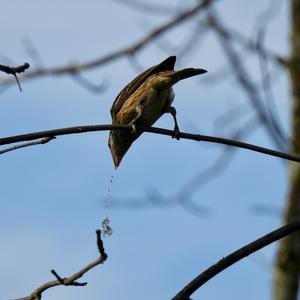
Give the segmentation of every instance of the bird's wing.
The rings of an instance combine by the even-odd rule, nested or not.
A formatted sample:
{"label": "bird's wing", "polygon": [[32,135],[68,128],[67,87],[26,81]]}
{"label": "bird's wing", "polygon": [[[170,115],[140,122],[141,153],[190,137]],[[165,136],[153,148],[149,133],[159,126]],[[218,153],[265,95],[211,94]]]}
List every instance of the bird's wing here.
{"label": "bird's wing", "polygon": [[111,114],[112,118],[113,118],[115,114],[119,112],[124,103],[128,98],[131,95],[136,91],[147,78],[154,74],[164,71],[170,70],[174,70],[174,66],[176,61],[176,56],[170,56],[159,64],[151,67],[139,75],[135,78],[120,91],[120,92],[113,103],[111,110]]}

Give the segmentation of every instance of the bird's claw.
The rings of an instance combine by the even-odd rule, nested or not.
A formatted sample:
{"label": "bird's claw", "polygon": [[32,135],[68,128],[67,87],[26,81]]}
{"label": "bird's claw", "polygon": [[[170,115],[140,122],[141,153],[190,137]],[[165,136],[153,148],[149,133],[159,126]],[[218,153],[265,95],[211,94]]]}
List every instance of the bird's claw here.
{"label": "bird's claw", "polygon": [[175,139],[180,140],[180,131],[178,127],[175,127],[172,135],[172,138],[177,138]]}

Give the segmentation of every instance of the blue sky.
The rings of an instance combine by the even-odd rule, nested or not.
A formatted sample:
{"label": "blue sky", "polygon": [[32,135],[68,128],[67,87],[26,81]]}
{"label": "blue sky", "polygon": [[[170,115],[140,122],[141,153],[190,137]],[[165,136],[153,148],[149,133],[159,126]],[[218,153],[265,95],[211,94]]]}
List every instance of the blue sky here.
{"label": "blue sky", "polygon": [[[115,173],[107,144],[108,131],[61,137],[45,145],[18,150],[1,156],[0,165],[0,242],[1,248],[0,265],[1,299],[11,299],[27,295],[43,282],[53,279],[50,271],[53,267],[63,276],[69,275],[97,257],[94,230],[100,226],[105,214],[102,203],[107,193],[110,177],[114,174],[111,196],[112,206],[108,211],[115,234],[103,240],[109,257],[105,264],[93,270],[83,279],[90,283],[85,288],[61,287],[50,290],[44,294],[43,299],[69,300],[92,299],[170,299],[189,281],[211,264],[237,248],[278,227],[280,223],[280,212],[287,194],[287,164],[278,159],[240,149],[227,170],[193,194],[193,201],[202,208],[201,214],[187,211],[179,205],[141,209],[113,209],[114,200],[123,202],[132,197],[144,204],[150,190],[165,196],[172,195],[194,176],[215,162],[224,147],[182,140],[176,141],[164,136],[144,134],[132,147]],[[59,1],[43,2],[30,0],[25,2],[1,1],[1,35],[0,64],[10,64],[9,58],[18,65],[26,61],[34,65],[22,42],[29,38],[39,50],[44,66],[55,66],[72,62],[80,62],[95,58],[133,43],[154,27],[167,21],[173,15],[154,15],[131,9],[111,1]],[[79,86],[69,76],[51,77],[21,83],[24,90],[21,94],[15,84],[1,95],[1,136],[79,125],[110,123],[110,107],[117,93],[137,73],[125,57],[112,63],[82,74],[95,83],[108,82],[108,88],[104,93],[94,94]],[[231,107],[243,102],[246,108],[245,121],[253,115],[244,95],[232,77],[218,85],[206,84],[204,76],[181,82],[175,86],[175,100],[181,131],[225,135],[226,131],[214,131],[214,121]],[[276,245],[272,245],[237,264],[209,282],[192,298],[215,299],[268,299],[271,294],[272,266]],[[255,17],[268,5],[267,1],[231,1],[218,2],[217,9],[226,23],[247,35],[253,32]],[[183,59],[180,66],[205,68],[211,73],[227,62],[213,34],[206,37],[191,59]],[[282,5],[280,12],[275,20],[269,24],[266,45],[275,52],[284,55],[288,54],[288,7]],[[284,129],[289,130],[289,89],[285,70],[278,70],[279,78],[275,87],[276,103]],[[145,68],[157,63],[173,53],[165,53],[155,42],[136,56],[139,63]],[[275,147],[261,127],[250,136],[244,137],[245,141],[268,147]],[[165,37],[177,45],[193,29],[193,22],[188,22]],[[275,208],[275,213],[261,215],[252,211],[255,204]],[[163,116],[155,125],[173,129],[171,116]],[[248,65],[251,74],[258,78],[257,62],[250,58]],[[240,128],[243,122],[236,120],[234,128]],[[174,1],[165,1],[165,5],[172,5]],[[185,1],[186,5],[193,5],[194,1]]]}

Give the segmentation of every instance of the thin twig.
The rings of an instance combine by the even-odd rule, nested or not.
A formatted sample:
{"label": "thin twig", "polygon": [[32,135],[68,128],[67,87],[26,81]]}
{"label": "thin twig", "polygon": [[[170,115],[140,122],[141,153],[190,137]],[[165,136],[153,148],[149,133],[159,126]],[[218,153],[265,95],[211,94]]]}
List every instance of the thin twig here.
{"label": "thin twig", "polygon": [[287,146],[289,139],[284,132],[279,119],[278,114],[276,110],[275,99],[272,90],[272,86],[271,75],[268,66],[268,57],[265,52],[263,43],[265,35],[265,31],[261,30],[258,32],[257,43],[261,50],[258,54],[258,58],[261,76],[261,82],[266,104],[266,106],[270,120],[270,122],[277,134]]}
{"label": "thin twig", "polygon": [[279,149],[285,149],[288,147],[277,134],[277,132],[273,130],[273,126],[271,123],[270,118],[267,112],[264,104],[259,94],[255,85],[251,79],[249,74],[246,69],[243,62],[236,52],[231,42],[231,37],[223,23],[222,24],[220,20],[215,12],[209,15],[209,24],[215,31],[220,40],[221,44],[233,70],[235,71],[234,74],[237,80],[241,86],[244,90],[252,106],[257,113],[260,119],[265,126],[266,129],[271,138]]}
{"label": "thin twig", "polygon": [[[135,53],[143,48],[151,42],[169,30],[179,25],[183,22],[187,20],[196,15],[202,10],[210,6],[213,0],[201,0],[203,1],[198,1],[196,5],[189,9],[177,15],[169,21],[153,30],[148,34],[142,38],[138,41],[129,46],[116,51],[111,52],[108,54],[90,61],[82,63],[65,65],[57,67],[37,69],[30,72],[28,72],[21,77],[21,80],[45,76],[53,75],[57,75],[68,74],[94,68],[108,63],[118,58],[125,56],[131,55]],[[1,84],[8,84],[12,82],[9,78],[5,78],[0,81]]]}
{"label": "thin twig", "polygon": [[148,2],[144,2],[133,0],[129,0],[125,1],[121,0],[113,0],[113,2],[138,10],[144,12],[148,14],[150,13],[154,13],[155,15],[160,14],[164,15],[169,14],[174,14],[178,12],[178,10],[174,7],[169,6],[171,5],[164,5],[166,6],[160,5],[156,5],[152,3]]}
{"label": "thin twig", "polygon": [[20,91],[22,91],[22,89],[18,79],[17,74],[19,73],[26,72],[24,71],[30,67],[31,66],[27,63],[23,63],[25,64],[15,67],[11,67],[3,65],[0,65],[0,71],[4,72],[5,73],[13,75],[18,85]]}
{"label": "thin twig", "polygon": [[[108,124],[106,125],[100,125],[78,126],[51,130],[31,133],[14,136],[6,137],[0,139],[0,146],[13,143],[33,140],[41,138],[50,137],[73,134],[77,134],[81,133],[98,131],[117,130],[125,130],[129,132],[133,129],[130,125],[114,125]],[[297,162],[300,162],[300,156],[297,155],[270,149],[251,144],[233,140],[219,137],[181,132],[180,131],[179,138],[197,141],[216,143],[246,149],[248,150],[265,154],[272,156]],[[154,127],[147,127],[137,126],[136,129],[145,132],[164,135],[173,137],[175,131],[166,129]]]}
{"label": "thin twig", "polygon": [[100,256],[95,260],[71,276],[66,278],[61,278],[55,270],[51,270],[51,272],[56,278],[56,280],[50,281],[45,283],[32,292],[29,296],[23,297],[14,300],[40,300],[42,296],[42,293],[51,288],[59,285],[72,286],[84,286],[88,283],[79,283],[75,281],[80,278],[86,273],[93,268],[98,265],[104,263],[108,256],[105,252],[102,241],[101,236],[101,231],[96,229],[96,240],[97,246]]}
{"label": "thin twig", "polygon": [[104,92],[107,88],[108,86],[107,81],[103,81],[99,84],[92,83],[91,81],[81,75],[81,73],[77,72],[73,72],[75,73],[70,73],[72,79],[78,84],[87,90],[93,93],[100,93]]}
{"label": "thin twig", "polygon": [[32,146],[34,145],[45,144],[52,140],[53,139],[55,139],[55,137],[47,137],[36,141],[25,143],[18,145],[17,145],[3,149],[0,150],[0,155],[5,153],[11,151],[26,147]]}
{"label": "thin twig", "polygon": [[227,268],[231,266],[240,260],[257,251],[268,245],[293,233],[300,229],[300,221],[296,221],[284,226],[250,243],[220,260],[220,261],[210,267],[195,278],[180,291],[172,300],[188,300],[192,294],[202,286],[208,281]]}

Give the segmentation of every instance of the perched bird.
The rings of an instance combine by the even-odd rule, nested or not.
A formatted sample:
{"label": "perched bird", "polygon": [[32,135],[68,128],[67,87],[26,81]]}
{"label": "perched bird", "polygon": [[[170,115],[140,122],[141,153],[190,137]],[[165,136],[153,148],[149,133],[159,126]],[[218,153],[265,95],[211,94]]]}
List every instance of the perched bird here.
{"label": "perched bird", "polygon": [[174,94],[172,86],[180,80],[193,76],[208,72],[203,69],[189,68],[177,71],[174,70],[176,56],[170,56],[165,60],[158,64],[148,69],[139,75],[123,88],[116,98],[111,109],[112,124],[125,125],[131,125],[133,129],[132,132],[117,130],[111,130],[109,136],[108,144],[110,149],[115,167],[117,168],[125,154],[128,150],[133,142],[143,133],[141,130],[136,129],[136,125],[147,127],[151,126],[165,113],[170,113],[173,117],[175,125],[173,137],[178,138],[179,129],[176,117],[176,112],[175,108],[171,106],[174,98]]}

